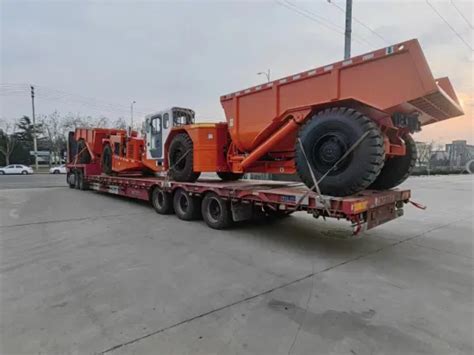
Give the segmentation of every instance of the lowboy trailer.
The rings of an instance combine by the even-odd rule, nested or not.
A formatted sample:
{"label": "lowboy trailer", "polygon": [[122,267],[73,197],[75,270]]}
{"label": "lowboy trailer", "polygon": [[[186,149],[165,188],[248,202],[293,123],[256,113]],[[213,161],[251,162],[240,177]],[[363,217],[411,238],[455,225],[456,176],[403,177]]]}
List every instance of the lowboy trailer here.
{"label": "lowboy trailer", "polygon": [[316,217],[331,218],[347,220],[352,224],[354,235],[402,216],[404,204],[410,201],[411,191],[400,189],[382,191],[374,190],[367,190],[351,196],[339,197],[320,195],[310,190],[303,183],[252,180],[226,181],[202,178],[194,182],[179,182],[170,180],[167,176],[122,175],[114,176],[103,174],[100,164],[79,164],[73,161],[67,164],[67,180],[69,187],[81,190],[94,190],[141,200],[149,201],[158,214],[176,214],[180,220],[194,220],[202,218],[210,228],[223,229],[230,227],[233,223],[251,219],[256,215],[281,217],[297,212],[304,211]]}

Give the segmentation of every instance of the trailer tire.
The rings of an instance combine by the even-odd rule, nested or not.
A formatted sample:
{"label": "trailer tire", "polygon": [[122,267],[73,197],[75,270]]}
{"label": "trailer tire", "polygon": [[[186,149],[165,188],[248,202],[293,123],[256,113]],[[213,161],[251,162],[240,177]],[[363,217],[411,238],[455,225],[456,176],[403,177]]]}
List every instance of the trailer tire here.
{"label": "trailer tire", "polygon": [[[193,143],[188,134],[184,133],[178,134],[172,139],[169,150],[169,164],[170,168],[169,172],[172,179],[177,181],[186,182],[193,182],[197,180],[200,175],[200,172],[194,172],[193,167]],[[186,154],[185,158],[182,156]]]}
{"label": "trailer tire", "polygon": [[76,184],[76,176],[74,172],[69,172],[67,176],[67,181],[69,188],[74,189]]}
{"label": "trailer tire", "polygon": [[216,173],[221,180],[226,181],[236,181],[242,178],[244,174],[242,173],[223,172],[218,172]]}
{"label": "trailer tire", "polygon": [[104,173],[108,175],[112,175],[112,149],[110,145],[106,143],[103,148],[102,152],[101,161],[101,166]]}
{"label": "trailer tire", "polygon": [[80,171],[77,170],[74,172],[75,176],[75,189],[81,189],[81,175]]}
{"label": "trailer tire", "polygon": [[223,199],[213,192],[208,192],[205,196],[202,202],[202,215],[204,220],[208,226],[214,229],[220,230],[225,229],[231,226],[233,222],[229,202]]}
{"label": "trailer tire", "polygon": [[181,189],[176,190],[173,196],[173,207],[176,215],[179,219],[188,221],[191,220],[195,220],[201,218],[201,200],[197,197],[192,196],[184,190],[180,188]]}
{"label": "trailer tire", "polygon": [[[299,138],[303,146],[316,179],[320,180],[323,176],[364,133],[369,132],[365,139],[354,149],[344,161],[340,163],[338,168],[330,173],[318,184],[322,193],[335,196],[345,196],[354,194],[367,188],[373,183],[383,167],[385,157],[383,136],[376,124],[362,113],[350,108],[337,107],[321,111],[314,115],[299,131]],[[309,187],[314,185],[312,177],[300,145],[297,139],[295,148],[296,154],[295,160],[297,172],[301,180]]]}
{"label": "trailer tire", "polygon": [[417,155],[417,151],[416,144],[412,137],[408,134],[403,137],[406,147],[406,154],[403,156],[395,156],[387,159],[380,173],[376,179],[369,188],[379,190],[389,189],[399,185],[409,177],[415,166]]}
{"label": "trailer tire", "polygon": [[151,198],[151,202],[153,207],[158,214],[173,214],[173,198],[171,193],[163,191],[160,187],[155,187],[152,191]]}
{"label": "trailer tire", "polygon": [[91,158],[90,154],[88,150],[84,139],[80,139],[77,143],[77,162],[80,164],[88,164],[91,162]]}

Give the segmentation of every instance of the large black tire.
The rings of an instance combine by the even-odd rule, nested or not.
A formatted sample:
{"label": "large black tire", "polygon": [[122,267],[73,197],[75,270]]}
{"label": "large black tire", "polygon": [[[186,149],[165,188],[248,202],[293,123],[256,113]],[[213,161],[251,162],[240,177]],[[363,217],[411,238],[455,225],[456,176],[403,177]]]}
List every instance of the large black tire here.
{"label": "large black tire", "polygon": [[233,222],[232,215],[230,208],[229,202],[224,200],[216,194],[212,192],[208,192],[203,199],[201,209],[203,218],[207,225],[212,228],[218,230],[225,229],[231,226]]}
{"label": "large black tire", "polygon": [[101,164],[103,172],[108,175],[112,175],[113,171],[112,170],[112,150],[110,145],[106,144],[103,148],[101,159]]}
{"label": "large black tire", "polygon": [[[170,175],[173,180],[185,182],[192,182],[198,179],[201,173],[193,171],[193,143],[190,137],[186,133],[182,133],[175,136],[170,144],[169,153],[169,157]],[[183,157],[184,153],[187,156]]]}
{"label": "large black tire", "polygon": [[408,134],[403,137],[406,147],[406,154],[403,156],[397,156],[387,159],[384,166],[376,179],[370,187],[370,188],[380,190],[389,189],[398,186],[409,177],[415,166],[417,155],[417,151],[416,144],[412,137]]}
{"label": "large black tire", "polygon": [[[382,134],[376,124],[367,117],[353,109],[339,107],[324,110],[314,115],[299,131],[299,136],[316,178],[318,182],[324,174],[331,169],[334,165],[344,154],[364,133],[369,132],[368,136],[339,164],[337,169],[330,172],[319,184],[321,193],[336,196],[346,196],[354,194],[365,189],[373,183],[384,165],[384,143]],[[297,172],[300,178],[308,187],[312,187],[314,183],[305,158],[298,141],[295,148],[296,152],[295,160]]]}
{"label": "large black tire", "polygon": [[67,181],[69,188],[70,188],[74,189],[76,184],[76,175],[74,171],[68,173],[67,177]]}
{"label": "large black tire", "polygon": [[77,144],[77,154],[78,154],[77,158],[77,162],[80,164],[89,164],[91,161],[91,157],[89,152],[86,146],[84,139],[80,139]]}
{"label": "large black tire", "polygon": [[190,195],[182,189],[179,189],[175,191],[173,198],[173,207],[176,215],[179,219],[188,221],[198,219],[201,217],[201,202],[200,198]]}
{"label": "large black tire", "polygon": [[151,197],[151,202],[156,212],[160,214],[169,214],[173,213],[173,198],[171,193],[163,191],[160,187],[155,187],[152,192]]}
{"label": "large black tire", "polygon": [[82,175],[80,171],[77,170],[74,172],[75,176],[75,189],[76,189],[80,190],[82,185],[81,176]]}
{"label": "large black tire", "polygon": [[217,172],[218,177],[224,181],[236,181],[242,178],[244,174],[242,173],[223,172]]}

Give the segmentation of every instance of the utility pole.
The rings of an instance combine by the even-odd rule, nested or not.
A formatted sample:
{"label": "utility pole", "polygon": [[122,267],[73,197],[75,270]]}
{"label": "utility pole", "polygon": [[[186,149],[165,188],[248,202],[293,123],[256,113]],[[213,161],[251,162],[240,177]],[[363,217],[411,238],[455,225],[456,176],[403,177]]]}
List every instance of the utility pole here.
{"label": "utility pole", "polygon": [[131,102],[131,124],[130,124],[132,131],[133,129],[133,117],[134,119],[133,115],[134,117],[133,111],[133,107],[136,102],[135,100]]}
{"label": "utility pole", "polygon": [[344,54],[344,59],[349,59],[351,56],[351,43],[352,21],[352,0],[346,0],[345,23],[345,33]]}
{"label": "utility pole", "polygon": [[38,171],[38,161],[37,142],[37,138],[36,134],[37,128],[36,129],[35,109],[34,99],[35,95],[34,90],[34,86],[30,86],[31,90],[32,108],[32,113],[33,133],[33,145],[35,161],[35,170]]}

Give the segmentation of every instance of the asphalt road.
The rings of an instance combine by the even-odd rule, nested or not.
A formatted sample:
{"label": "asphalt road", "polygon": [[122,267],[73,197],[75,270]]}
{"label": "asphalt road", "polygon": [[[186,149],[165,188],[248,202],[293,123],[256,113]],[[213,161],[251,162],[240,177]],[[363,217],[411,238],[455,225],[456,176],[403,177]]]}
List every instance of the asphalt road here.
{"label": "asphalt road", "polygon": [[345,222],[326,222],[301,214],[268,224],[245,224],[228,231],[212,231],[202,222],[183,222],[172,216],[158,216],[147,204],[88,191],[73,190],[65,187],[64,176],[37,175],[22,177],[0,177],[0,354],[271,354],[473,354],[473,177],[453,176],[412,178],[404,186],[413,189],[413,199],[429,206],[425,211],[406,205],[406,216],[368,232],[361,238],[348,237],[350,229]]}
{"label": "asphalt road", "polygon": [[31,187],[39,188],[62,187],[66,187],[66,174],[37,174],[35,175],[0,175],[0,189],[12,189],[33,188]]}

